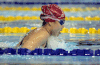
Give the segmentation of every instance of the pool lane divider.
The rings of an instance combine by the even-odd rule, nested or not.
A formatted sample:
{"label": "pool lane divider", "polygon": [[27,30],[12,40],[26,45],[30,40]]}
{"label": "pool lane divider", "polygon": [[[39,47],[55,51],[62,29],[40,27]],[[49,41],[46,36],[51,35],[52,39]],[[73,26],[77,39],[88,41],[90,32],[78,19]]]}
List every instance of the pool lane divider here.
{"label": "pool lane divider", "polygon": [[[28,21],[37,20],[41,20],[40,17],[36,16],[8,16],[6,17],[2,15],[0,17],[0,22],[13,22],[17,21],[15,22],[20,21]],[[100,21],[100,17],[98,16],[92,16],[94,17],[88,16],[84,17],[78,16],[80,17],[71,16],[69,17],[65,17],[65,21],[71,21],[78,22],[76,21],[81,22],[85,21],[88,22],[95,22]]]}
{"label": "pool lane divider", "polygon": [[[36,49],[31,51],[31,50],[24,48],[12,49],[14,48],[8,48],[4,49],[0,48],[0,55],[6,54],[7,55],[30,55],[34,56],[41,55],[56,56],[100,56],[100,50],[98,49],[94,51],[90,49],[73,49],[73,50],[69,52],[63,49],[59,49],[61,48],[55,50],[51,49],[46,49],[36,48]],[[95,53],[95,54],[92,53],[96,52]]]}
{"label": "pool lane divider", "polygon": [[[79,29],[75,28],[71,28],[69,29],[64,27],[60,32],[63,33],[67,33],[80,34],[100,34],[100,28],[97,29],[99,30],[97,30],[94,28],[89,28],[89,30],[84,28],[77,28]],[[36,27],[31,27],[31,29],[30,29],[26,27],[20,27],[22,28],[16,27],[12,27],[14,28],[8,27],[3,27],[5,28],[0,28],[0,33],[27,33],[31,30],[38,28]]]}
{"label": "pool lane divider", "polygon": [[0,4],[4,4],[7,5],[5,4],[9,5],[13,5],[11,4],[16,5],[40,5],[41,3],[41,5],[54,4],[60,5],[67,4],[72,4],[77,5],[78,4],[91,5],[100,5],[100,2],[89,2],[91,1],[83,2],[22,2],[14,1],[12,2],[8,1],[10,2],[5,1],[1,1],[3,2],[0,2]]}
{"label": "pool lane divider", "polygon": [[[41,7],[31,7],[33,8],[27,7],[10,7],[6,6],[4,7],[0,6],[0,11],[41,11]],[[93,11],[100,10],[100,7],[96,8],[98,7],[88,7],[84,8],[78,7],[80,8],[73,7],[69,8],[67,7],[63,7],[65,8],[60,8],[65,12],[77,12],[81,11],[79,12],[88,11]]]}

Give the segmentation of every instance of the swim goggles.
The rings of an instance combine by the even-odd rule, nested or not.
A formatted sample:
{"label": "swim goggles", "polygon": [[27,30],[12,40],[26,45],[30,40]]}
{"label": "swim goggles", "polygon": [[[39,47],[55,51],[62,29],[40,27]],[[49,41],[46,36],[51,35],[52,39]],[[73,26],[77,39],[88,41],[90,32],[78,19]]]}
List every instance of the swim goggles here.
{"label": "swim goggles", "polygon": [[60,20],[59,22],[62,26],[65,22],[65,20]]}
{"label": "swim goggles", "polygon": [[41,19],[48,19],[49,18],[56,21],[60,21],[59,22],[62,26],[65,22],[65,20],[60,20],[55,18],[49,17],[51,16],[47,16],[45,17],[41,17]]}

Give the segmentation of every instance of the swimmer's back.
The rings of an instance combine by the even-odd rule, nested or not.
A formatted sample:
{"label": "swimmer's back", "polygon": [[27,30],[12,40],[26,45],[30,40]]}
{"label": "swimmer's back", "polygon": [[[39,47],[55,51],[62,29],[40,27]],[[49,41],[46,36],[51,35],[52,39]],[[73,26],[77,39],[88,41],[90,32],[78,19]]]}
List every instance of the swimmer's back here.
{"label": "swimmer's back", "polygon": [[32,32],[33,33],[36,29],[38,28],[35,29],[30,31],[26,34],[25,35],[22,39],[21,42],[18,43],[16,47],[18,47],[22,45],[28,38],[29,40],[29,38]]}
{"label": "swimmer's back", "polygon": [[[27,47],[30,49],[30,47],[27,46],[32,46],[33,48],[37,48],[38,45],[40,47],[42,46],[42,47],[45,47],[46,46],[46,43],[44,39],[47,39],[48,36],[47,33],[43,32],[43,30],[45,31],[44,29],[42,29],[42,27],[30,31],[30,32],[25,35],[24,38],[21,40],[21,42],[19,42],[19,44],[18,43],[16,47],[28,48]],[[44,41],[42,41],[42,38]],[[38,39],[36,39],[37,37]],[[33,41],[34,43],[32,43]],[[39,40],[39,39],[41,39]],[[40,42],[42,42],[40,43]],[[41,30],[42,30],[42,31]],[[38,37],[39,37],[39,38]],[[36,40],[35,39],[36,39]]]}

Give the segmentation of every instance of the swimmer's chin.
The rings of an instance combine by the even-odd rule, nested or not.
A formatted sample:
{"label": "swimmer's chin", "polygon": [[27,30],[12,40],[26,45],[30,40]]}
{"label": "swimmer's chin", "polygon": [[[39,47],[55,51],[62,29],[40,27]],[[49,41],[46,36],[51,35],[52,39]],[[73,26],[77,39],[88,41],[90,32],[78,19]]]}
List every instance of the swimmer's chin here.
{"label": "swimmer's chin", "polygon": [[50,36],[57,37],[60,35],[58,34],[54,35],[52,35]]}
{"label": "swimmer's chin", "polygon": [[56,37],[60,35],[61,33],[59,31],[59,33],[51,35],[51,36],[55,36]]}

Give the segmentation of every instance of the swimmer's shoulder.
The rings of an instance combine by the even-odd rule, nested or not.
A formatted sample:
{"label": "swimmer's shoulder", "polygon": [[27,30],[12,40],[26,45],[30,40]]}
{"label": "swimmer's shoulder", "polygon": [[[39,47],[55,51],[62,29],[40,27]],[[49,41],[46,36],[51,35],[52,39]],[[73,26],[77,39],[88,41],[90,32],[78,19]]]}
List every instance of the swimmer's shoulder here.
{"label": "swimmer's shoulder", "polygon": [[30,31],[26,34],[25,34],[24,38],[28,38],[37,34],[41,28],[42,27],[38,28],[37,28]]}
{"label": "swimmer's shoulder", "polygon": [[33,34],[38,33],[42,30],[43,31],[44,30],[43,27],[39,27],[39,28],[34,29],[29,32],[29,33]]}
{"label": "swimmer's shoulder", "polygon": [[38,28],[31,30],[25,35],[29,35],[31,33],[35,33]]}
{"label": "swimmer's shoulder", "polygon": [[29,32],[36,32],[40,30],[41,29],[43,28],[41,27],[34,29]]}
{"label": "swimmer's shoulder", "polygon": [[27,33],[25,35],[22,39],[16,46],[16,47],[20,47],[18,46],[22,45],[22,43],[24,43],[28,38],[29,40],[29,36],[33,34],[32,33],[38,28],[31,30]]}

